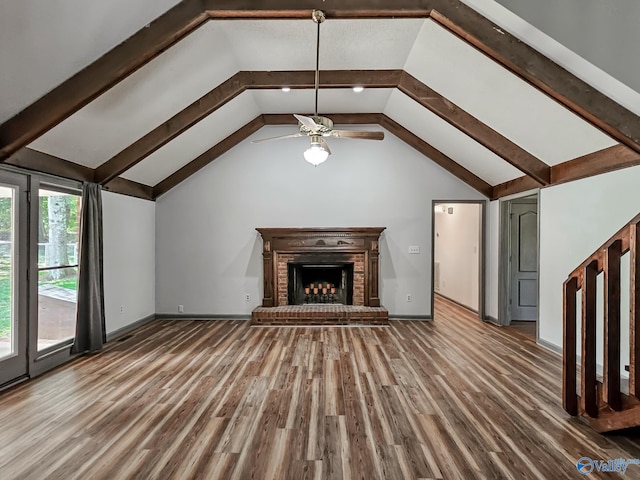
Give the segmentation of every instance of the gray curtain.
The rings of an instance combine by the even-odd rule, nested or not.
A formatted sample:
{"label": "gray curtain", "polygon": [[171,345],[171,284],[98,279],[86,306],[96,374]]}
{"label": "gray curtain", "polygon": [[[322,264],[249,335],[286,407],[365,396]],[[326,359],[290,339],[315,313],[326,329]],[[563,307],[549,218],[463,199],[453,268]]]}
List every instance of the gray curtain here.
{"label": "gray curtain", "polygon": [[86,182],[83,186],[80,231],[80,249],[76,329],[75,340],[70,353],[98,352],[106,341],[104,305],[103,270],[103,243],[101,185]]}

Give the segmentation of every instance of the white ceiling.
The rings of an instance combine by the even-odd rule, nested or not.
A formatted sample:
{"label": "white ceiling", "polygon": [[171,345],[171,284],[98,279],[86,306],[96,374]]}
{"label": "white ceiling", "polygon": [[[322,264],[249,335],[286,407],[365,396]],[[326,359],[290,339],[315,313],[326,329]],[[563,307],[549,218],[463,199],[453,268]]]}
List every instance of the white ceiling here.
{"label": "white ceiling", "polygon": [[209,22],[67,119],[31,144],[31,148],[94,168],[103,163],[160,124],[236,73],[239,69],[225,37],[215,27],[215,22]]}
{"label": "white ceiling", "polygon": [[[328,20],[321,24],[320,67],[325,70],[372,69],[397,69],[402,68],[425,19],[368,19],[352,20],[338,19]],[[268,21],[242,20],[215,20],[209,23],[225,37],[241,70],[314,70],[316,59],[316,24],[310,20],[272,20]]]}
{"label": "white ceiling", "polygon": [[221,107],[215,115],[211,115],[191,128],[171,142],[156,151],[144,160],[123,174],[125,178],[149,185],[154,185],[192,160],[240,128],[261,113],[258,108],[250,92],[244,92],[231,102]]}
{"label": "white ceiling", "polygon": [[[629,63],[625,55],[619,55],[621,46],[614,39],[625,35],[636,36],[638,31],[636,27],[627,32],[614,32],[613,30],[625,29],[624,25],[616,21],[611,22],[600,14],[602,6],[606,8],[612,5],[595,0],[584,2],[577,0],[571,2],[580,2],[580,15],[576,15],[576,9],[571,10],[570,2],[558,2],[554,0],[544,0],[540,2],[526,2],[518,0],[518,9],[537,9],[536,17],[540,19],[544,18],[544,31],[563,30],[563,34],[570,30],[582,32],[565,44],[558,42],[559,37],[551,37],[540,30],[538,26],[528,22],[501,4],[514,3],[506,0],[495,1],[491,0],[460,0],[500,27],[497,31],[505,31],[536,49],[562,67],[637,115],[640,115],[640,90],[630,88],[632,81],[614,77],[604,71],[602,67],[590,62],[570,47],[579,42],[582,36],[590,34],[592,30],[589,25],[595,18],[601,29],[606,22],[606,42],[601,42],[600,46],[609,45],[605,49],[608,62],[622,64],[617,69],[632,69],[637,67],[626,65]],[[632,13],[637,7],[632,8],[617,1],[614,16],[629,16],[632,20],[638,17]],[[567,9],[572,13],[564,19],[554,14],[556,9]],[[634,45],[638,42],[626,42],[626,46],[630,52],[635,52]],[[636,0],[622,0],[627,4]],[[566,25],[567,20],[572,22],[571,26]],[[552,3],[553,7],[545,8]],[[552,29],[549,24],[555,24]],[[540,6],[545,3],[545,7]]]}
{"label": "white ceiling", "polygon": [[176,4],[180,0],[110,0],[106,2],[79,0],[1,0],[0,5],[0,66],[0,122],[3,122],[104,54]]}
{"label": "white ceiling", "polygon": [[[554,165],[616,144],[616,142],[526,82],[499,65],[489,58],[433,21],[426,21],[405,64],[405,70],[504,136],[550,165]],[[429,45],[438,48],[424,48]]]}
{"label": "white ceiling", "polygon": [[[361,92],[357,93],[350,89],[321,89],[318,96],[319,114],[327,113],[379,113],[383,111],[388,102],[393,89],[367,89]],[[314,90],[292,90],[286,93],[279,90],[254,90],[252,93],[255,101],[262,113],[293,113],[310,114],[314,112],[315,99]]]}
{"label": "white ceiling", "polygon": [[490,184],[495,185],[522,176],[520,171],[454,127],[443,121],[433,113],[422,107],[401,92],[394,92],[384,113],[422,139],[440,151]]}
{"label": "white ceiling", "polygon": [[[493,129],[549,165],[554,165],[617,144],[613,140],[433,21],[424,19],[328,20],[321,25],[320,70],[403,69]],[[32,143],[31,148],[95,169],[138,139],[241,70],[314,70],[316,25],[310,20],[212,20]],[[493,186],[521,176],[522,172],[398,91],[390,89],[368,89],[360,93],[345,89],[320,89],[319,113],[383,113]],[[251,90],[240,95],[123,174],[124,178],[153,186],[262,113],[309,113],[313,111],[314,94],[312,90]]]}

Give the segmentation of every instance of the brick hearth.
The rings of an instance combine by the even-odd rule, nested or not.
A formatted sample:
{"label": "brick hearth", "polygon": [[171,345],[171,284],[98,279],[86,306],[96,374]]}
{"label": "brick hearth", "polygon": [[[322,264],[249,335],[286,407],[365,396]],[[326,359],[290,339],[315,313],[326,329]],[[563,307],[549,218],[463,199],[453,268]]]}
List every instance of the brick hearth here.
{"label": "brick hearth", "polygon": [[350,305],[290,305],[275,307],[258,307],[252,311],[252,325],[374,325],[388,325],[388,311],[383,307],[370,307]]}

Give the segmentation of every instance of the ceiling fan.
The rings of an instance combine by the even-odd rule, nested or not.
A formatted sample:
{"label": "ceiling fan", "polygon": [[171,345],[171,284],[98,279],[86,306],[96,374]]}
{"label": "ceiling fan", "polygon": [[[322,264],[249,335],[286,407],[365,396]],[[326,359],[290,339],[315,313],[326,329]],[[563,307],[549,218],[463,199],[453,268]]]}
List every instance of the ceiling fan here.
{"label": "ceiling fan", "polygon": [[355,131],[334,129],[332,120],[326,117],[320,116],[318,114],[319,70],[320,25],[325,19],[325,13],[319,10],[312,11],[312,19],[317,25],[317,40],[316,57],[315,80],[315,113],[313,117],[296,114],[293,115],[298,121],[299,133],[261,139],[252,141],[252,143],[257,143],[267,141],[306,136],[310,137],[311,143],[310,147],[304,152],[304,158],[310,163],[316,166],[325,161],[331,153],[328,145],[324,137],[347,138],[359,139],[380,140],[384,139],[384,132],[380,131]]}

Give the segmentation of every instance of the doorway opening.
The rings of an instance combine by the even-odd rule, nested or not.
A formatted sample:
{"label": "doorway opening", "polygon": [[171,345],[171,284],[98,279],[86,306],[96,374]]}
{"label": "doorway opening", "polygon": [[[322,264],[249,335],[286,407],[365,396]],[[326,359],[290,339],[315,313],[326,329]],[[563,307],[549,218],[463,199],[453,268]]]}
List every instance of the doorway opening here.
{"label": "doorway opening", "polygon": [[483,201],[464,201],[451,200],[447,201],[433,201],[432,242],[432,317],[433,315],[435,295],[439,295],[476,313],[480,319],[484,318],[484,256],[485,214]]}
{"label": "doorway opening", "polygon": [[506,326],[511,326],[520,330],[524,334],[537,340],[538,308],[539,233],[538,198],[538,193],[501,202],[500,207],[501,224],[500,233],[500,262],[499,269],[500,273],[499,288],[499,324]]}

